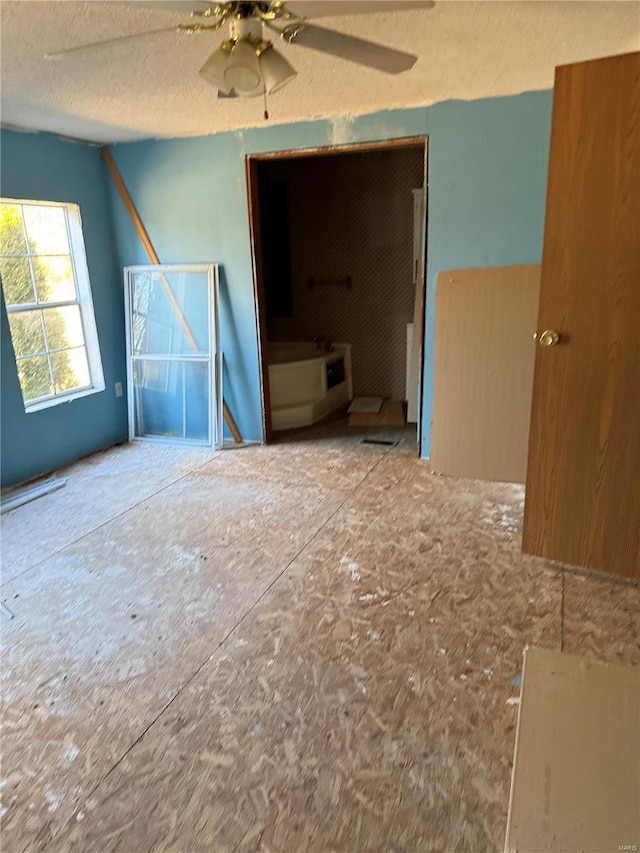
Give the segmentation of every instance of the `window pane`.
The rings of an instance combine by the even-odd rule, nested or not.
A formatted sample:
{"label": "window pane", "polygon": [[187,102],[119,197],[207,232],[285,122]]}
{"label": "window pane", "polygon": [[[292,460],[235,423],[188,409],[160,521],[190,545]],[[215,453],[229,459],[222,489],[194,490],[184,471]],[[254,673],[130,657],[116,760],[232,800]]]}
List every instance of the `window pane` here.
{"label": "window pane", "polygon": [[185,426],[185,437],[193,440],[208,441],[209,429],[209,396],[210,392],[209,373],[209,364],[196,362],[185,365],[184,375],[185,389],[185,405],[186,409]]}
{"label": "window pane", "polygon": [[133,361],[135,432],[136,436],[159,436],[171,439],[183,439],[207,443],[209,439],[209,411],[210,391],[209,368],[208,363],[170,361],[145,359]]}
{"label": "window pane", "polygon": [[70,251],[68,241],[64,208],[47,206],[23,205],[23,213],[31,252],[39,254],[69,254]]}
{"label": "window pane", "polygon": [[41,311],[27,311],[8,315],[12,342],[16,356],[21,357],[45,352],[46,348],[44,335],[42,327]]}
{"label": "window pane", "polygon": [[88,387],[91,383],[86,351],[85,347],[79,347],[64,352],[52,353],[50,357],[54,376],[56,393],[76,388]]}
{"label": "window pane", "polygon": [[142,272],[133,274],[133,354],[206,354],[209,349],[209,301],[208,278],[205,272]]}
{"label": "window pane", "polygon": [[66,349],[85,345],[80,310],[77,305],[58,308],[51,308],[43,310],[48,346],[49,350]]}
{"label": "window pane", "polygon": [[20,205],[0,203],[0,254],[10,254],[15,255],[26,254],[27,249]]}
{"label": "window pane", "polygon": [[[58,394],[95,387],[101,391],[104,385],[94,322],[89,283],[85,276],[75,277],[76,270],[84,271],[85,259],[79,213],[77,205],[17,202],[0,202],[0,278],[8,310],[9,325],[26,411],[31,403],[44,401],[54,403]],[[72,303],[56,309],[53,303]]]}
{"label": "window pane", "polygon": [[0,270],[6,305],[32,303],[36,301],[28,258],[2,257],[0,261]]}
{"label": "window pane", "polygon": [[76,292],[73,275],[72,265],[70,256],[48,256],[44,255],[32,259],[33,269],[36,282],[37,295],[40,302],[71,301],[76,299]]}
{"label": "window pane", "polygon": [[46,356],[31,357],[33,358],[18,359],[17,363],[18,369],[18,375],[25,403],[35,398],[49,395],[53,393],[53,389],[51,382],[48,361]]}

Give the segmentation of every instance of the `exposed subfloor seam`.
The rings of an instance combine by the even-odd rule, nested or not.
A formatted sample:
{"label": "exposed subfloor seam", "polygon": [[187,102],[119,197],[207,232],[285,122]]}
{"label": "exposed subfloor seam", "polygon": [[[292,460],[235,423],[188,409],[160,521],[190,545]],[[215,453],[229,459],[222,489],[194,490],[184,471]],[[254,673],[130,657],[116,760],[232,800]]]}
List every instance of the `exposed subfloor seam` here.
{"label": "exposed subfloor seam", "polygon": [[[382,461],[388,454],[392,448],[383,452],[363,477],[353,488],[325,521],[300,548],[249,607],[243,613],[207,657],[177,689],[173,696],[128,747],[109,769],[96,783],[83,799],[82,803],[78,805],[70,819],[80,811],[83,806],[118,767],[193,681],[211,661],[229,639],[257,606],[287,572],[296,561],[315,540],[329,523],[340,511],[379,466]],[[168,485],[174,484],[203,466],[198,466]],[[56,838],[65,830],[62,826],[60,831],[52,837]],[[27,853],[27,848],[23,848],[22,853]],[[137,504],[125,510],[133,509]],[[99,525],[96,530],[105,525]],[[81,536],[77,541],[85,537]]]}
{"label": "exposed subfloor seam", "polygon": [[8,584],[28,573],[40,567],[43,563],[84,539],[132,510],[193,474],[197,472],[206,465],[216,461],[220,458],[223,451],[219,451],[217,455],[186,471],[175,479],[167,482],[154,491],[146,495],[75,538],[49,553],[39,560],[9,578],[3,579],[4,584]]}

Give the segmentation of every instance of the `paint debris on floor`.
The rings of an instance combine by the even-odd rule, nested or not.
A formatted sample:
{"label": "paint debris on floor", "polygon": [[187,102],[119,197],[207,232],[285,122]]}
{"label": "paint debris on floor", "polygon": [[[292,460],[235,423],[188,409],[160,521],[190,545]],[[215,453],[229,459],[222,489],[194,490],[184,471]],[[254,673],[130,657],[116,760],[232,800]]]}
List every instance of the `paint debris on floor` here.
{"label": "paint debris on floor", "polygon": [[[353,429],[338,423],[280,437],[277,444],[214,453],[144,445],[124,446],[66,469],[67,486],[3,516],[3,601],[15,618],[2,620],[2,700],[3,850],[97,853],[152,851],[434,851],[482,853],[504,847],[523,649],[527,645],[588,655],[615,663],[640,663],[640,588],[573,571],[520,553],[523,487],[433,476],[418,456],[409,429]],[[361,443],[367,437],[394,443]]]}

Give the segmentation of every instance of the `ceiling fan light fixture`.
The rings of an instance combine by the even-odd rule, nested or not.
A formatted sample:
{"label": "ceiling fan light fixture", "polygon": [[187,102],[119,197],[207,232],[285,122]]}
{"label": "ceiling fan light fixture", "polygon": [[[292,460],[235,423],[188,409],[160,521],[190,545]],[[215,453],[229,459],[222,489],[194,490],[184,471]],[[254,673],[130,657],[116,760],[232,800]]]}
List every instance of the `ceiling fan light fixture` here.
{"label": "ceiling fan light fixture", "polygon": [[237,40],[229,57],[223,74],[224,80],[224,87],[228,90],[232,89],[241,95],[246,96],[261,95],[264,90],[264,84],[261,76],[259,62],[256,50],[253,44],[246,37]]}
{"label": "ceiling fan light fixture", "polygon": [[284,57],[269,44],[259,55],[259,63],[261,75],[264,82],[264,87],[267,93],[272,94],[281,89],[296,76],[296,72]]}
{"label": "ceiling fan light fixture", "polygon": [[232,87],[225,81],[225,73],[229,59],[230,51],[228,43],[224,43],[217,48],[206,61],[199,70],[199,74],[208,82],[212,84],[225,94],[229,94]]}

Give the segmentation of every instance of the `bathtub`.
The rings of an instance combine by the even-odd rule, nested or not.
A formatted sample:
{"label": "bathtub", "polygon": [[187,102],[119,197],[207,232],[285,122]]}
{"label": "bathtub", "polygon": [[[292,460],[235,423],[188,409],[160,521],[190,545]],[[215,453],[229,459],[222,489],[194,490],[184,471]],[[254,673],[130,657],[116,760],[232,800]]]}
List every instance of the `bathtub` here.
{"label": "bathtub", "polygon": [[267,344],[272,423],[273,430],[283,430],[311,425],[352,400],[351,349],[350,344],[333,344],[330,352],[320,351],[314,343],[299,343],[280,342]]}

